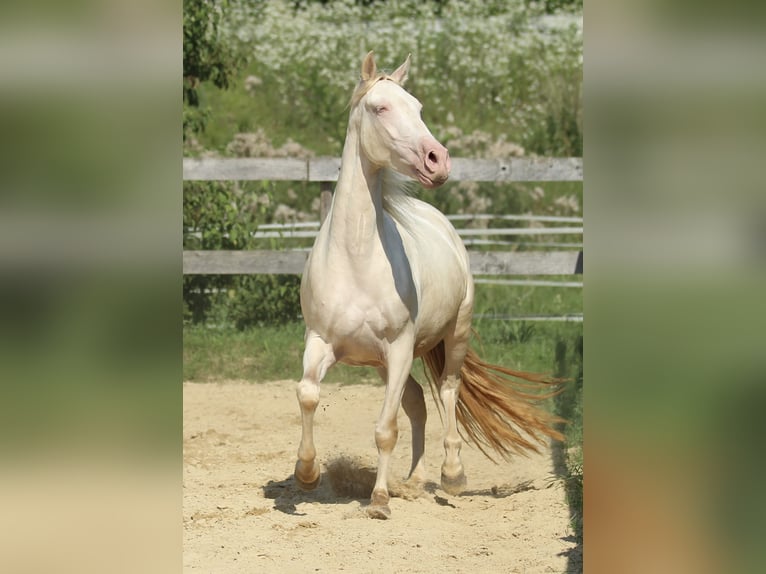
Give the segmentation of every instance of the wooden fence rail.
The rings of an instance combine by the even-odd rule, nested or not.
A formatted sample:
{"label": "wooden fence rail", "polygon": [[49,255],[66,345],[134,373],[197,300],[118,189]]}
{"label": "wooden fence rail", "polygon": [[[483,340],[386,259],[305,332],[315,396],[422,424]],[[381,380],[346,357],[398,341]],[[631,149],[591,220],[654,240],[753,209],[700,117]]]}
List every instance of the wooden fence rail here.
{"label": "wooden fence rail", "polygon": [[[263,180],[327,182],[337,181],[341,158],[319,157],[306,159],[286,158],[183,158],[183,180]],[[489,182],[583,181],[582,158],[516,158],[483,160],[452,158],[451,180]],[[253,250],[249,251],[183,251],[183,274],[301,274],[308,254],[306,250]],[[477,275],[567,275],[583,273],[583,251],[519,252],[495,251],[470,251],[471,271]],[[539,229],[514,228],[502,230],[493,230],[494,234],[517,235],[540,233]],[[552,228],[548,233],[582,233],[582,227]],[[322,189],[321,198],[325,207],[329,204],[330,192],[326,186]],[[461,230],[463,235],[486,234],[484,230]],[[275,234],[283,237],[286,232],[282,231]],[[296,236],[305,233],[293,231]],[[524,216],[511,216],[516,219]]]}
{"label": "wooden fence rail", "polygon": [[[183,274],[302,274],[308,254],[308,250],[268,250],[228,251],[219,250],[215,251],[183,251]],[[550,275],[583,274],[583,251],[545,252],[486,252],[470,251],[471,272],[476,275]]]}
{"label": "wooden fence rail", "polygon": [[[337,181],[340,165],[340,158],[330,157],[319,157],[306,159],[286,158],[207,158],[201,159],[183,158],[183,180],[269,180],[292,181],[329,182]],[[582,158],[517,158],[484,160],[463,158],[452,158],[451,181],[503,182],[562,181],[582,181]]]}

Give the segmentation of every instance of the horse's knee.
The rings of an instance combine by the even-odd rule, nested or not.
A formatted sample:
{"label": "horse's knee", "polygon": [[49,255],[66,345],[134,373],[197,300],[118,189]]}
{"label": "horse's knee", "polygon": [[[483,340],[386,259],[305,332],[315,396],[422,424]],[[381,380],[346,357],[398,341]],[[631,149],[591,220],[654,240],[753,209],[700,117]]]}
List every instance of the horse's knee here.
{"label": "horse's knee", "polygon": [[307,409],[312,411],[315,410],[319,402],[319,386],[315,383],[306,379],[302,379],[298,384],[296,392],[299,403],[303,409]]}
{"label": "horse's knee", "polygon": [[391,451],[394,447],[397,441],[398,435],[398,429],[395,423],[394,424],[380,425],[376,426],[375,433],[375,442],[379,450],[387,451]]}

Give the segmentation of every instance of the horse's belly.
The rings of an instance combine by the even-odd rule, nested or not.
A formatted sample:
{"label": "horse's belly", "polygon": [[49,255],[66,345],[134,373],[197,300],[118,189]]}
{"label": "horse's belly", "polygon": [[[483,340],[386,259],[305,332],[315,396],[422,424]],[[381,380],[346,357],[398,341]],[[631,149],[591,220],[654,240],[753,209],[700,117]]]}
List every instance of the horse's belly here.
{"label": "horse's belly", "polygon": [[445,337],[448,331],[452,329],[462,303],[462,298],[453,297],[452,300],[440,299],[438,305],[434,299],[433,305],[429,305],[430,300],[425,298],[422,301],[422,308],[417,321],[416,337],[414,355],[419,356],[432,348]]}

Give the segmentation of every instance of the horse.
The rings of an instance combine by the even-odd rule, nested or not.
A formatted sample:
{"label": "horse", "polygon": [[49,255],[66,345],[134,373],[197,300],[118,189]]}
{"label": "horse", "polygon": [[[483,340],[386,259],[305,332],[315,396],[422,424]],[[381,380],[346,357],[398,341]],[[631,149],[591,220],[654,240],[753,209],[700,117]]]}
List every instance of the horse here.
{"label": "horse", "polygon": [[[332,202],[304,267],[299,297],[306,327],[302,377],[296,388],[301,412],[302,430],[294,476],[301,489],[310,490],[319,485],[320,473],[313,436],[313,419],[320,397],[320,383],[334,363],[374,366],[385,383],[385,399],[373,433],[378,452],[377,475],[366,514],[382,520],[391,517],[387,479],[391,455],[398,436],[397,413],[401,404],[412,426],[412,460],[408,482],[422,487],[427,477],[424,464],[426,408],[423,389],[410,373],[414,359],[421,358],[445,428],[441,486],[449,494],[459,495],[467,483],[460,457],[462,442],[458,421],[470,441],[492,460],[490,450],[507,460],[513,452],[536,451],[548,438],[563,438],[552,426],[557,419],[533,403],[551,394],[536,394],[529,387],[552,383],[544,377],[484,363],[470,347],[474,289],[467,251],[455,229],[439,210],[407,193],[404,185],[411,179],[432,190],[447,181],[452,163],[447,149],[437,141],[421,118],[421,103],[403,88],[410,68],[410,56],[390,75],[378,71],[372,51],[362,60],[361,79],[351,96],[349,119],[337,184]],[[526,383],[511,384],[507,376],[522,378]]]}

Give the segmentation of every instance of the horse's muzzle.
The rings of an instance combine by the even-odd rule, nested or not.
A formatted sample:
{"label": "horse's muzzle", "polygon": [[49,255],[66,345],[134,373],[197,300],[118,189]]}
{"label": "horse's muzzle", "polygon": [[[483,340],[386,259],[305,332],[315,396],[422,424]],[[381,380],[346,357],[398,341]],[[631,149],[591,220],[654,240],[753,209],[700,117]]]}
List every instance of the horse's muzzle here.
{"label": "horse's muzzle", "polygon": [[448,179],[451,168],[451,162],[448,150],[435,139],[436,138],[424,138],[422,142],[423,173],[432,183],[433,187],[443,184]]}

